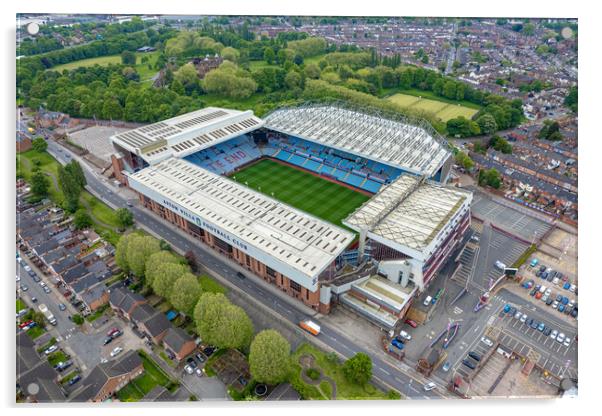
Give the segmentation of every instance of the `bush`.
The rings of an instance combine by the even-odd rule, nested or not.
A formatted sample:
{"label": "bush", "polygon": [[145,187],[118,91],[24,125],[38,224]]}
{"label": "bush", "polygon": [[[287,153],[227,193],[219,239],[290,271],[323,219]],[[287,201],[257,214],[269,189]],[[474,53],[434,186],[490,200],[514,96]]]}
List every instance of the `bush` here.
{"label": "bush", "polygon": [[80,314],[76,314],[72,316],[72,321],[77,325],[81,325],[84,323],[84,319]]}
{"label": "bush", "polygon": [[398,391],[391,389],[387,392],[387,398],[390,400],[397,400],[401,399],[401,395]]}
{"label": "bush", "polygon": [[305,372],[308,377],[313,380],[317,380],[319,379],[321,374],[320,371],[314,368],[308,368]]}

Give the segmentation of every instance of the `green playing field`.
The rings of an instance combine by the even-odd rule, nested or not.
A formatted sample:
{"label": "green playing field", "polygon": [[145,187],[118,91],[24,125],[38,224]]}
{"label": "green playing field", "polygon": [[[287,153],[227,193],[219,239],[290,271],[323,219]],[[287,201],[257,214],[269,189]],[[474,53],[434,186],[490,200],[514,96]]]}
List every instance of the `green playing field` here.
{"label": "green playing field", "polygon": [[307,172],[281,164],[269,159],[265,159],[230,176],[232,179],[260,192],[273,197],[292,206],[337,225],[342,226],[341,221],[371,197],[348,188],[315,176]]}

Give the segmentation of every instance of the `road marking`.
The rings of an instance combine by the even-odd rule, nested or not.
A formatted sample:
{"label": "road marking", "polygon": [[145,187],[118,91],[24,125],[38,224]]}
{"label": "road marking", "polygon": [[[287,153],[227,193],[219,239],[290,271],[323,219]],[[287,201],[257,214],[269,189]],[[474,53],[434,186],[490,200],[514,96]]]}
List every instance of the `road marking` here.
{"label": "road marking", "polygon": [[391,374],[390,372],[383,368],[381,368],[381,371],[390,376]]}

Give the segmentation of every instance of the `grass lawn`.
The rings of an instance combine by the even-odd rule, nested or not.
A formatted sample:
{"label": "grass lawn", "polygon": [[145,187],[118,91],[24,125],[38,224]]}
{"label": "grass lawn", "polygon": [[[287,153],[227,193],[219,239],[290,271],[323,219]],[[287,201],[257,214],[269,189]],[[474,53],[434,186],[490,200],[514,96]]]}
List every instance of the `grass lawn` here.
{"label": "grass lawn", "polygon": [[348,188],[315,176],[307,172],[266,159],[234,174],[231,178],[250,187],[263,193],[267,195],[273,195],[277,199],[320,218],[342,227],[341,220],[345,218],[370,197]]}
{"label": "grass lawn", "polygon": [[[84,59],[52,67],[51,70],[59,71],[75,69],[79,67],[88,67],[96,65],[105,66],[111,64],[121,64],[121,56],[119,55],[113,55]],[[158,51],[147,53],[136,53],[136,64],[134,67],[140,76],[140,81],[147,81],[158,71],[153,68],[159,55]],[[143,64],[141,61],[144,56],[148,57],[149,61]],[[151,64],[151,69],[147,68],[149,63]]]}
{"label": "grass lawn", "polygon": [[108,305],[104,305],[98,309],[93,313],[85,317],[87,318],[85,318],[88,322],[92,322],[94,321],[104,314],[108,307]]}
{"label": "grass lawn", "polygon": [[41,171],[50,176],[48,179],[50,184],[49,189],[49,193],[50,199],[58,205],[62,204],[64,198],[62,192],[54,182],[52,178],[58,178],[58,163],[51,155],[46,152],[39,153],[34,150],[29,150],[29,151],[17,154],[17,174],[20,174],[26,181],[30,181],[35,160],[39,161]]}
{"label": "grass lawn", "polygon": [[448,100],[444,101],[439,99],[441,97],[436,97],[437,99],[425,98],[424,92],[422,95],[422,99],[418,94],[408,94],[404,93],[397,93],[386,98],[386,100],[390,101],[403,107],[427,111],[432,113],[444,122],[446,122],[450,119],[455,118],[459,116],[463,116],[470,119],[473,115],[477,113],[478,109],[468,107],[461,103]]}
{"label": "grass lawn", "polygon": [[16,312],[18,312],[24,309],[28,309],[27,305],[19,298],[20,299],[16,299]]}
{"label": "grass lawn", "polygon": [[44,330],[44,329],[38,326],[34,326],[34,327],[28,330],[27,333],[31,338],[33,341],[47,331]]}
{"label": "grass lawn", "polygon": [[218,293],[226,294],[229,290],[227,288],[219,283],[213,278],[209,276],[205,275],[201,275],[199,278],[199,282],[201,286],[203,292]]}
{"label": "grass lawn", "polygon": [[78,374],[79,374],[79,370],[76,369],[67,374],[66,376],[61,379],[60,383],[63,385],[67,384],[70,380]]}
{"label": "grass lawn", "polygon": [[304,391],[300,392],[305,399],[324,399],[324,396],[330,394],[330,385],[326,386],[327,383],[321,382],[319,385],[321,392],[315,387],[305,384],[300,377],[301,367],[299,363],[299,357],[307,354],[312,355],[315,359],[314,367],[321,369],[324,376],[327,376],[333,379],[337,387],[337,400],[356,399],[356,400],[375,399],[380,400],[387,399],[386,393],[369,384],[362,386],[349,382],[344,376],[341,363],[328,360],[326,353],[309,344],[305,343],[300,346],[292,356],[294,365],[293,374],[291,381],[293,386],[301,384],[301,386]]}
{"label": "grass lawn", "polygon": [[63,351],[59,350],[48,356],[48,360],[50,365],[53,366],[59,363],[60,362],[66,362],[68,359],[68,357]]}
{"label": "grass lawn", "polygon": [[42,353],[48,348],[53,345],[57,342],[55,338],[53,337],[51,340],[39,348],[37,350],[38,353]]}

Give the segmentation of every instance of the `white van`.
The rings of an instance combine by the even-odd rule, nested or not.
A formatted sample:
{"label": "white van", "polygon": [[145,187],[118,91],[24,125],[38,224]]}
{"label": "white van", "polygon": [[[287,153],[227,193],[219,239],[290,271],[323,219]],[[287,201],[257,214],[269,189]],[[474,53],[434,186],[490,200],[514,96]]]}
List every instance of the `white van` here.
{"label": "white van", "polygon": [[431,304],[432,298],[431,296],[427,296],[423,303],[424,306],[429,306]]}
{"label": "white van", "polygon": [[547,289],[546,286],[542,285],[540,288],[539,292],[543,293],[541,294],[545,293],[546,289]]}

